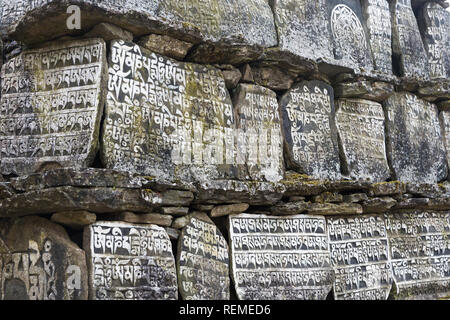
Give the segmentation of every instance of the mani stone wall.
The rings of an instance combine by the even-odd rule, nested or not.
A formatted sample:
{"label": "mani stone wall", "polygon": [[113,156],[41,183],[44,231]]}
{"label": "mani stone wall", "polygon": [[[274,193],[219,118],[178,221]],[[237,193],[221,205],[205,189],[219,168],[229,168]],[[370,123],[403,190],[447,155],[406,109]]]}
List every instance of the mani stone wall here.
{"label": "mani stone wall", "polygon": [[[450,57],[450,14],[447,1],[405,0],[226,0],[104,0],[98,1],[0,0],[0,299],[61,300],[227,300],[231,299],[318,300],[450,299]],[[75,5],[80,9],[81,29],[68,29],[68,5]]]}

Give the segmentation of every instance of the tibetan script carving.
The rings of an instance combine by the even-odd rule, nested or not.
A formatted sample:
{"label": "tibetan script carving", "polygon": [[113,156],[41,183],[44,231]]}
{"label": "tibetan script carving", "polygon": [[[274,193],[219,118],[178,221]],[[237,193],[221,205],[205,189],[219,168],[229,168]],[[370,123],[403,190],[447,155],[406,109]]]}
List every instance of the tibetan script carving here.
{"label": "tibetan script carving", "polygon": [[178,295],[177,280],[175,266],[175,261],[172,251],[172,245],[166,231],[161,227],[153,225],[135,225],[122,222],[98,222],[85,228],[83,245],[88,257],[90,299],[99,300],[176,300]]}
{"label": "tibetan script carving", "polygon": [[332,288],[333,276],[327,239],[325,218],[321,217],[300,215],[288,217],[274,217],[262,215],[243,214],[229,216],[229,230],[231,250],[232,274],[238,298],[244,300],[324,300]]}
{"label": "tibetan script carving", "polygon": [[62,165],[80,168],[89,166],[93,161],[98,148],[98,138],[101,118],[103,110],[102,95],[102,83],[106,62],[105,43],[101,40],[93,39],[49,45],[41,49],[28,50],[5,63],[2,68],[1,77],[2,81],[0,107],[0,150],[1,172],[5,174],[27,174],[36,171],[42,164],[55,162]]}
{"label": "tibetan script carving", "polygon": [[184,300],[229,300],[230,296],[229,259],[228,245],[225,239],[214,224],[192,217],[189,224],[183,229],[178,244],[178,256],[177,260],[178,280],[180,293]]}
{"label": "tibetan script carving", "polygon": [[393,274],[397,290],[396,296],[400,299],[436,299],[442,297],[448,297],[450,293],[450,212],[431,212],[415,211],[416,212],[390,214],[385,215]]}
{"label": "tibetan script carving", "polygon": [[327,223],[330,246],[331,258],[336,277],[334,287],[334,294],[336,299],[341,300],[386,300],[389,294],[392,282],[391,271],[391,266],[388,260],[389,256],[388,244],[385,224],[383,218],[379,216],[363,216],[352,218],[331,218],[327,219]]}

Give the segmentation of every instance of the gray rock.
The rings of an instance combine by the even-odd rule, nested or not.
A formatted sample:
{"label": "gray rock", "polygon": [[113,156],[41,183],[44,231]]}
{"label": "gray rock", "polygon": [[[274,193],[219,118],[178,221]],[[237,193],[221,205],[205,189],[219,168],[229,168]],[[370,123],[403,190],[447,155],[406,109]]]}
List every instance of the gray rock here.
{"label": "gray rock", "polygon": [[428,207],[430,200],[429,198],[408,198],[400,201],[393,208],[393,210],[399,210],[418,209],[424,209]]}
{"label": "gray rock", "polygon": [[101,38],[107,42],[116,39],[120,39],[128,41],[133,41],[133,35],[132,33],[117,26],[112,24],[106,23],[100,23],[94,27],[88,32],[83,35],[83,37],[88,38]]}
{"label": "gray rock", "polygon": [[8,105],[0,122],[0,126],[4,128],[0,134],[0,141],[6,151],[2,155],[0,165],[1,173],[6,175],[13,174],[19,175],[33,173],[46,164],[50,163],[81,168],[91,165],[98,149],[100,122],[103,110],[103,92],[106,81],[106,50],[104,41],[99,39],[90,39],[70,42],[60,42],[46,45],[42,48],[27,50],[3,65],[1,76],[2,85],[1,92],[1,105]]}
{"label": "gray rock", "polygon": [[189,208],[187,207],[165,207],[161,208],[161,210],[164,215],[168,215],[181,216],[185,215],[189,212]]}
{"label": "gray rock", "polygon": [[363,208],[363,212],[366,214],[373,213],[384,213],[386,212],[397,204],[396,200],[390,197],[382,197],[380,198],[372,198],[367,200],[362,203]]}
{"label": "gray rock", "polygon": [[171,240],[178,240],[179,237],[181,233],[180,231],[170,227],[164,227],[168,235]]}
{"label": "gray rock", "polygon": [[[188,42],[176,39],[166,35],[150,34],[152,35],[145,36],[139,39],[138,44],[143,47],[156,53],[179,60],[183,60],[187,55],[193,44]],[[122,38],[115,38],[118,39],[124,39]]]}
{"label": "gray rock", "polygon": [[185,227],[190,223],[191,219],[191,218],[195,218],[211,224],[215,224],[214,223],[211,219],[206,213],[197,211],[194,211],[185,216],[182,216],[175,219],[174,220],[171,226],[172,228],[177,229],[181,229]]}
{"label": "gray rock", "polygon": [[388,196],[399,195],[405,193],[406,193],[406,184],[402,182],[398,181],[392,181],[390,182],[385,182],[375,183],[370,186],[369,195],[372,196]]}
{"label": "gray rock", "polygon": [[291,89],[281,98],[280,102],[282,118],[282,128],[284,133],[285,143],[285,156],[287,165],[289,169],[294,169],[311,176],[314,178],[335,180],[340,178],[340,170],[339,155],[337,139],[337,131],[335,123],[335,113],[333,97],[333,88],[325,83],[317,81],[305,81],[296,85]]}
{"label": "gray rock", "polygon": [[387,160],[385,141],[385,119],[382,105],[368,100],[356,99],[338,99],[336,102],[336,124],[339,137],[341,161],[341,167],[344,174],[348,175],[355,180],[364,180],[378,182],[387,180],[390,176],[390,171]]}
{"label": "gray rock", "polygon": [[254,83],[254,79],[253,77],[252,70],[249,64],[243,64],[245,65],[241,66],[240,71],[242,75],[241,80],[241,82],[246,83]]}
{"label": "gray rock", "polygon": [[231,65],[216,65],[216,67],[220,69],[222,71],[223,79],[224,77],[226,87],[230,90],[236,88],[236,87],[241,79],[242,75],[239,69]]}
{"label": "gray rock", "polygon": [[286,90],[290,89],[293,84],[296,77],[291,73],[288,72],[283,68],[276,66],[265,66],[260,64],[252,67],[252,71],[254,80],[256,84],[266,87],[272,90]]}
{"label": "gray rock", "polygon": [[311,203],[307,209],[307,214],[310,215],[334,216],[343,215],[358,215],[363,213],[363,209],[361,205],[356,203],[341,203],[337,204],[329,203]]}
{"label": "gray rock", "polygon": [[0,244],[0,263],[2,267],[0,273],[2,280],[0,286],[0,299],[5,300],[88,300],[88,275],[85,252],[72,242],[63,227],[39,217],[27,217],[11,220],[0,220],[0,241],[8,251],[4,252]]}
{"label": "gray rock", "polygon": [[417,91],[417,95],[423,99],[428,101],[433,102],[441,100],[446,100],[450,99],[450,79],[435,81],[419,87]]}
{"label": "gray rock", "polygon": [[249,208],[249,204],[245,203],[240,203],[242,204],[234,204],[217,206],[212,209],[210,213],[211,217],[217,217],[235,214],[239,214],[244,212]]}
{"label": "gray rock", "polygon": [[449,187],[448,183],[446,184],[437,184],[415,183],[409,183],[405,186],[407,187],[407,192],[417,197],[433,198],[441,198],[446,196],[449,192]]}
{"label": "gray rock", "polygon": [[343,202],[343,195],[335,192],[325,192],[317,196],[313,197],[314,202],[319,203],[338,203]]}
{"label": "gray rock", "polygon": [[278,216],[282,216],[295,215],[303,213],[309,208],[310,203],[302,200],[298,200],[300,201],[292,201],[284,203],[278,203],[270,207],[270,210],[272,214]]}
{"label": "gray rock", "polygon": [[356,194],[344,195],[344,202],[353,203],[360,203],[364,201],[368,200],[368,198],[367,194],[363,193],[358,193]]}
{"label": "gray rock", "polygon": [[132,212],[123,212],[110,214],[104,217],[104,220],[113,221],[121,221],[129,223],[138,224],[152,224],[164,227],[171,227],[173,220],[173,216],[155,213],[136,214]]}
{"label": "gray rock", "polygon": [[391,96],[394,92],[394,85],[386,82],[376,81],[359,80],[347,82],[339,83],[334,86],[335,97],[340,98],[358,98],[371,100],[379,102],[382,102]]}
{"label": "gray rock", "polygon": [[437,106],[439,110],[444,111],[450,111],[450,99],[446,100],[445,100],[437,103]]}
{"label": "gray rock", "polygon": [[[446,154],[447,164],[450,168],[450,111],[443,111],[439,113],[439,118],[441,126],[441,130],[443,137],[445,146]],[[446,177],[450,178],[450,174]]]}
{"label": "gray rock", "polygon": [[84,229],[83,244],[87,256],[89,275],[89,294],[90,300],[177,300],[178,296],[177,279],[175,261],[172,251],[172,245],[168,235],[164,228],[153,225],[138,225],[121,222],[107,222],[101,221],[89,226]]}
{"label": "gray rock", "polygon": [[433,183],[441,181],[447,177],[447,165],[444,145],[438,117],[438,111],[436,106],[420,99],[409,93],[396,93],[384,103],[386,117],[386,142],[389,162],[393,173],[393,179],[405,182],[412,182]]}
{"label": "gray rock", "polygon": [[59,212],[52,215],[50,220],[55,223],[63,225],[76,230],[82,230],[86,226],[95,222],[97,218],[95,214],[87,211],[65,211],[63,212]]}

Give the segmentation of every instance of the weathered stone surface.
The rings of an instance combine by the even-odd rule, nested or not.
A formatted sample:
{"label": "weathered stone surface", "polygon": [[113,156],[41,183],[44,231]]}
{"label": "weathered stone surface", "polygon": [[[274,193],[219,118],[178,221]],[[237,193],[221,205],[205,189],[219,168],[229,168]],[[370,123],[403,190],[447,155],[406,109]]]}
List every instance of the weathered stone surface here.
{"label": "weathered stone surface", "polygon": [[[450,111],[443,111],[439,113],[439,118],[441,126],[441,130],[443,137],[445,146],[446,154],[447,165],[448,165],[450,169]],[[450,178],[450,175],[448,175],[447,178]]]}
{"label": "weathered stone surface", "polygon": [[204,212],[210,212],[214,207],[214,205],[207,205],[199,204],[196,204],[192,205],[192,208],[199,211]]}
{"label": "weathered stone surface", "polygon": [[67,211],[63,212],[59,212],[52,215],[50,220],[55,223],[57,223],[70,228],[78,230],[82,230],[86,226],[95,222],[97,218],[95,214],[87,211]]}
{"label": "weathered stone surface", "polygon": [[[109,80],[104,129],[103,129],[101,156],[106,167],[153,176],[166,181],[189,181],[193,179],[199,181],[223,178],[233,176],[232,167],[235,161],[234,156],[235,146],[232,139],[234,123],[234,116],[230,98],[220,71],[211,67],[179,62],[150,52],[134,44],[121,41],[112,41],[111,46]],[[121,58],[126,56],[138,63],[131,67]]]}
{"label": "weathered stone surface", "polygon": [[240,203],[242,204],[233,204],[227,205],[217,206],[212,209],[210,213],[211,217],[218,217],[227,215],[238,214],[245,212],[249,207],[249,204],[245,203]]}
{"label": "weathered stone surface", "polygon": [[6,199],[0,200],[0,217],[14,217],[27,215],[52,213],[64,211],[75,211],[84,210],[96,213],[110,213],[127,211],[136,212],[149,213],[154,212],[155,209],[165,205],[173,205],[188,206],[193,199],[193,194],[190,192],[174,190],[168,190],[164,192],[155,192],[149,189],[101,188],[103,187],[87,188],[79,188],[67,186],[34,191],[13,195],[15,196]]}
{"label": "weathered stone surface", "polygon": [[378,81],[373,81],[361,80],[353,81],[348,82],[338,83],[334,88],[335,97],[340,98],[358,98],[372,100],[379,102],[382,102],[391,96],[394,92],[394,85],[386,82]]}
{"label": "weathered stone surface", "polygon": [[292,201],[284,203],[278,203],[270,207],[270,210],[273,215],[285,216],[288,215],[295,215],[300,214],[306,211],[309,207],[310,203],[303,200],[298,200],[300,201]]}
{"label": "weathered stone surface", "polygon": [[363,0],[361,2],[369,37],[368,37],[373,58],[375,71],[381,72],[389,75],[392,74],[392,37],[391,16],[389,8],[389,2],[386,0]]}
{"label": "weathered stone surface", "polygon": [[103,39],[90,39],[71,42],[53,43],[39,49],[27,50],[3,65],[1,75],[2,86],[1,91],[2,118],[0,122],[0,141],[2,146],[0,168],[2,174],[27,174],[36,171],[46,163],[57,163],[63,166],[69,166],[80,168],[89,166],[93,161],[98,148],[98,139],[103,108],[102,91],[104,87],[106,66],[106,49]]}
{"label": "weathered stone surface", "polygon": [[367,200],[362,203],[364,213],[384,213],[386,212],[397,204],[396,200],[390,197],[383,197],[379,198],[372,198]]}
{"label": "weathered stone surface", "polygon": [[186,58],[187,61],[190,61],[203,64],[223,64],[242,65],[259,59],[263,53],[263,51],[260,47],[252,46],[233,45],[225,44],[214,45],[209,43],[203,43],[193,47]]}
{"label": "weathered stone surface", "polygon": [[296,77],[291,73],[287,72],[284,68],[282,68],[275,66],[255,65],[257,66],[252,66],[252,71],[254,80],[256,84],[269,88],[273,90],[286,90],[290,89],[293,84]]}
{"label": "weathered stone surface", "polygon": [[390,176],[390,171],[386,156],[385,135],[385,120],[383,108],[380,104],[368,100],[356,99],[338,99],[336,102],[336,122],[339,138],[341,158],[341,166],[343,173],[356,180],[365,180],[377,182],[387,180]]}
{"label": "weathered stone surface", "polygon": [[410,213],[390,214],[385,216],[393,275],[397,290],[395,295],[397,299],[409,299],[436,299],[450,296],[450,272],[448,268],[448,263],[450,252],[448,242],[450,231],[450,212],[415,211]]}
{"label": "weathered stone surface", "polygon": [[338,203],[343,202],[343,195],[335,192],[325,192],[317,196],[313,197],[314,202],[319,203]]}
{"label": "weathered stone surface", "polygon": [[[88,30],[101,21],[113,24],[130,31],[136,36],[152,33],[166,33],[192,41],[226,42],[231,44],[252,45],[267,47],[276,46],[276,33],[272,13],[267,2],[262,0],[256,0],[244,1],[240,0],[226,1],[220,0],[211,2],[162,0],[153,1],[133,0],[122,1],[108,0],[76,0],[69,3],[79,6],[81,10],[83,30]],[[68,2],[56,0],[43,0],[28,2],[13,3],[3,0],[3,15],[2,24],[8,28],[1,29],[15,38],[26,42],[35,43],[68,34],[80,32],[78,30],[68,30],[66,23]]]}
{"label": "weathered stone surface", "polygon": [[307,209],[307,214],[312,215],[334,216],[337,215],[358,215],[363,213],[363,209],[361,205],[356,203],[342,203],[338,204],[328,203],[311,203]]}
{"label": "weathered stone surface", "polygon": [[433,79],[444,79],[450,77],[450,12],[446,10],[439,4],[432,2],[428,2],[421,8],[420,12],[419,27],[420,27],[425,47],[428,54],[428,61],[430,69],[430,77]]}
{"label": "weathered stone surface", "polygon": [[170,227],[164,227],[164,228],[168,234],[169,238],[176,241],[180,236],[181,232],[180,231]]}
{"label": "weathered stone surface", "polygon": [[428,101],[433,102],[440,100],[450,99],[450,78],[445,80],[441,80],[432,82],[427,85],[421,86],[418,88],[417,93],[421,98]]}
{"label": "weathered stone surface", "polygon": [[230,90],[236,88],[242,76],[242,75],[239,69],[231,65],[216,65],[216,67],[220,69],[222,71],[223,79],[224,77],[226,87]]}
{"label": "weathered stone surface", "polygon": [[[324,217],[319,217],[300,215],[288,217],[274,217],[262,215],[255,215],[243,214],[229,217],[229,235],[231,250],[231,257],[232,275],[238,299],[245,300],[324,300],[331,290],[334,276],[331,267],[330,254],[328,250],[326,223]],[[271,281],[261,281],[257,279],[271,279]]]}
{"label": "weathered stone surface", "polygon": [[230,300],[229,254],[227,242],[217,227],[212,223],[203,221],[192,216],[188,225],[182,229],[181,235],[178,242],[177,266],[179,290],[181,295],[184,300]]}
{"label": "weathered stone surface", "polygon": [[140,214],[136,214],[132,212],[123,212],[117,213],[109,214],[103,218],[106,220],[121,221],[136,224],[152,224],[160,226],[167,227],[171,226],[173,221],[173,217],[169,215],[160,214],[154,213]]}
{"label": "weathered stone surface", "polygon": [[83,246],[86,251],[89,271],[89,296],[91,300],[177,300],[178,294],[175,260],[172,251],[172,245],[168,235],[162,227],[151,225],[137,225],[121,222],[105,222],[101,221],[87,227],[84,231]]}
{"label": "weathered stone surface", "polygon": [[398,181],[391,181],[389,182],[385,182],[375,183],[370,186],[369,193],[370,196],[388,196],[397,195],[401,194],[406,193],[406,184],[402,182]]}
{"label": "weathered stone surface", "polygon": [[408,198],[400,201],[392,208],[395,210],[399,210],[418,209],[425,209],[428,207],[430,200],[429,198]]}
{"label": "weathered stone surface", "polygon": [[368,198],[367,194],[363,193],[358,193],[356,194],[344,195],[344,202],[355,203],[359,203],[368,200]]}
{"label": "weathered stone surface", "polygon": [[7,252],[2,251],[1,245],[0,247],[0,300],[86,300],[88,296],[88,275],[85,254],[76,244],[71,241],[63,227],[57,225],[43,218],[37,217],[27,217],[9,221],[5,220],[0,221],[0,241],[6,246]]}
{"label": "weathered stone surface", "polygon": [[100,23],[97,25],[84,35],[83,37],[88,38],[101,38],[106,41],[110,41],[116,39],[120,39],[128,41],[133,41],[133,35],[132,33],[117,26],[112,24],[106,23]]}
{"label": "weathered stone surface", "polygon": [[241,82],[248,83],[253,83],[254,81],[253,77],[252,70],[249,64],[243,64],[245,65],[241,66],[240,71],[242,75],[241,80]]}
{"label": "weathered stone surface", "polygon": [[446,183],[438,184],[415,183],[410,183],[406,184],[407,192],[417,197],[436,198],[441,198],[446,196],[450,194],[450,187],[447,181]]}
{"label": "weathered stone surface", "polygon": [[214,225],[214,223],[211,219],[206,213],[197,211],[194,211],[188,214],[189,215],[179,217],[174,220],[171,227],[175,229],[181,229],[188,225],[190,222],[191,218],[195,218],[209,223]]}
{"label": "weathered stone surface", "polygon": [[239,133],[236,151],[240,153],[238,161],[239,175],[241,179],[248,180],[278,182],[284,177],[283,138],[282,138],[280,114],[276,93],[266,88],[260,86],[247,84],[240,84],[237,88],[234,94],[233,103],[236,115],[237,128]]}
{"label": "weathered stone surface", "polygon": [[407,93],[396,93],[385,102],[386,125],[386,142],[389,161],[394,179],[406,182],[412,182],[433,183],[441,181],[447,177],[447,167],[445,149],[439,123],[437,106],[419,99],[414,95]]}
{"label": "weathered stone surface", "polygon": [[450,111],[450,99],[446,100],[445,100],[437,103],[438,109],[444,111]]}
{"label": "weathered stone surface", "polygon": [[[143,47],[156,53],[179,60],[183,60],[187,55],[193,44],[188,42],[176,39],[166,35],[151,34],[142,38],[138,41],[138,44]],[[122,38],[115,38],[120,39],[127,40]]]}
{"label": "weathered stone surface", "polygon": [[400,75],[406,77],[418,79],[423,79],[427,80],[429,77],[429,70],[428,59],[420,33],[417,21],[411,6],[411,0],[394,0],[390,2],[390,7],[392,23],[392,38],[393,36],[392,47],[393,53],[398,61],[398,66]]}
{"label": "weathered stone surface", "polygon": [[285,150],[285,157],[288,168],[300,171],[315,178],[324,179],[338,179],[340,176],[340,169],[338,145],[337,140],[337,131],[334,118],[335,114],[333,95],[333,88],[325,83],[318,81],[306,81],[296,85],[291,89],[282,97],[280,102],[282,118],[282,126],[284,134]]}
{"label": "weathered stone surface", "polygon": [[336,300],[387,300],[391,288],[392,282],[387,235],[384,219],[384,217],[366,215],[354,218],[327,218],[327,225],[332,265],[334,269],[336,277],[334,285],[334,295]]}
{"label": "weathered stone surface", "polygon": [[162,213],[166,215],[171,215],[180,216],[185,215],[189,212],[189,208],[187,207],[165,207],[161,208]]}

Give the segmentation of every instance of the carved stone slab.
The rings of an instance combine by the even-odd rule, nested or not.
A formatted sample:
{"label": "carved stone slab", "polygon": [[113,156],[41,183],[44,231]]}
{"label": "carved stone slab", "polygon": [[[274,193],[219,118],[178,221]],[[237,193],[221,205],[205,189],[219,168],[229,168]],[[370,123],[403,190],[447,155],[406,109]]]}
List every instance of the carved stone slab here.
{"label": "carved stone slab", "polygon": [[364,23],[360,0],[327,0],[328,10],[328,14],[331,32],[331,37],[334,48],[334,58],[342,65],[359,70],[367,71],[372,71],[373,65],[370,46],[368,40],[368,36]]}
{"label": "carved stone slab", "polygon": [[4,219],[0,224],[0,300],[88,300],[88,277],[85,254],[77,245],[70,240],[64,228],[40,217],[27,217],[9,221]]}
{"label": "carved stone slab", "polygon": [[177,265],[179,289],[181,295],[184,300],[229,300],[230,296],[229,255],[227,242],[218,229],[212,222],[208,222],[192,217],[188,225],[182,230],[181,235],[178,241],[178,250]]}
{"label": "carved stone slab", "polygon": [[288,218],[249,214],[242,214],[229,216],[229,235],[231,250],[232,274],[238,298],[242,300],[324,300],[330,292],[334,278],[329,253],[325,218],[317,216],[295,215]]}
{"label": "carved stone slab", "polygon": [[332,87],[320,81],[304,81],[292,87],[282,98],[280,102],[282,118],[282,125],[285,142],[285,155],[288,168],[298,170],[315,178],[336,179],[340,178],[340,170],[339,155],[337,137],[337,131],[335,123],[335,113],[333,91]]}
{"label": "carved stone slab", "polygon": [[220,71],[211,67],[179,62],[148,51],[134,44],[121,41],[113,41],[111,45],[108,91],[101,154],[105,167],[153,176],[168,181],[178,178],[182,181],[189,181],[192,177],[198,181],[234,176],[230,167],[234,164],[235,145],[233,139],[234,133],[234,118],[231,100]]}
{"label": "carved stone slab", "polygon": [[327,218],[327,226],[330,246],[331,258],[336,277],[334,285],[334,291],[335,299],[340,300],[386,300],[389,295],[392,283],[391,270],[391,266],[388,260],[389,256],[388,242],[384,218],[379,216],[374,216],[364,215],[364,216],[348,218]]}
{"label": "carved stone slab", "polygon": [[448,265],[450,257],[450,212],[415,211],[408,213],[389,214],[385,215],[394,280],[397,288],[396,298],[401,299],[436,299],[450,296],[450,270]]}
{"label": "carved stone slab", "polygon": [[424,44],[428,54],[428,61],[430,69],[430,77],[433,79],[446,78],[450,77],[450,12],[437,3],[429,2],[422,7],[420,18],[421,17],[419,25],[423,36]]}
{"label": "carved stone slab", "polygon": [[98,222],[84,228],[83,246],[87,254],[89,273],[89,294],[90,300],[177,300],[178,294],[175,260],[172,251],[172,245],[168,235],[164,228],[154,225],[137,225],[121,222]]}
{"label": "carved stone slab", "polygon": [[[441,131],[443,135],[446,153],[447,165],[450,169],[450,111],[442,111],[439,115],[439,117],[441,125]],[[447,178],[450,178],[450,175],[448,175]]]}
{"label": "carved stone slab", "polygon": [[398,57],[400,72],[402,76],[420,79],[429,79],[429,69],[427,56],[419,30],[417,21],[411,6],[411,0],[394,0],[390,2],[393,35],[392,33],[393,40],[392,45],[393,53]]}
{"label": "carved stone slab", "polygon": [[368,100],[356,99],[338,99],[336,102],[336,123],[339,135],[340,148],[341,154],[341,164],[343,171],[353,179],[360,180],[368,180],[376,182],[384,181],[390,177],[390,171],[387,160],[385,142],[385,119],[382,105]]}
{"label": "carved stone slab", "polygon": [[245,139],[238,139],[238,144],[236,150],[242,154],[243,174],[243,179],[260,180],[264,180],[272,182],[279,182],[284,176],[284,166],[283,149],[280,114],[276,93],[269,89],[260,86],[247,84],[240,84],[237,88],[235,94],[233,104],[235,108],[237,127],[239,136]]}
{"label": "carved stone slab", "polygon": [[384,105],[386,117],[386,142],[389,162],[393,171],[393,179],[408,182],[435,183],[447,178],[447,165],[444,145],[440,128],[438,116],[438,111],[436,106],[418,98],[412,94],[404,92],[405,93],[396,93],[386,100]]}
{"label": "carved stone slab", "polygon": [[93,161],[98,148],[98,139],[103,108],[103,75],[106,68],[106,49],[103,40],[92,39],[51,44],[40,49],[28,50],[4,64],[1,72],[0,129],[0,168],[2,174],[16,174],[21,175],[34,172],[46,163],[57,163],[63,166],[80,168],[89,166]]}
{"label": "carved stone slab", "polygon": [[363,12],[369,36],[369,41],[373,58],[375,71],[390,75],[392,74],[392,30],[389,6],[388,0],[363,0],[362,2]]}

